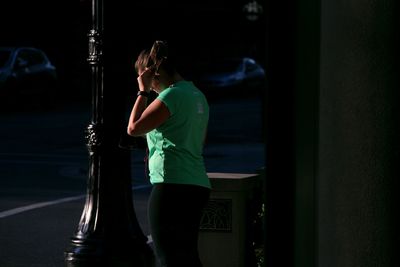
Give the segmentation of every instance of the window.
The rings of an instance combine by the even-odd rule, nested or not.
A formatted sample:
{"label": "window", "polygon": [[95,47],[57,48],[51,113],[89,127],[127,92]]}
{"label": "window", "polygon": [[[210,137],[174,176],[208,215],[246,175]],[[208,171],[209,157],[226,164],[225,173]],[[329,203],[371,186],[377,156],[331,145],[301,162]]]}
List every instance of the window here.
{"label": "window", "polygon": [[41,53],[34,50],[30,50],[26,49],[25,50],[21,50],[18,54],[18,61],[21,62],[26,62],[27,64],[27,66],[31,66],[35,65],[42,64],[45,62],[45,58],[44,57]]}

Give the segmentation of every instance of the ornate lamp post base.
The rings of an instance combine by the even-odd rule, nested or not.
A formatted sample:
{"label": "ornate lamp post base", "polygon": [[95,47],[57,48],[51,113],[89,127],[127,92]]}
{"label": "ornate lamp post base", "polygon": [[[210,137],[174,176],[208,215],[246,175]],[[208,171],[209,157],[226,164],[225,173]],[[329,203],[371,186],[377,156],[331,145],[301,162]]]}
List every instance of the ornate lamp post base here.
{"label": "ornate lamp post base", "polygon": [[70,249],[65,252],[66,267],[139,267],[152,267],[156,266],[152,250],[149,246],[128,247],[122,253],[120,250],[120,255],[116,255],[109,251],[101,240],[92,241],[84,240],[72,240]]}
{"label": "ornate lamp post base", "polygon": [[[128,151],[119,148],[118,144],[120,137],[120,127],[115,122],[122,121],[123,115],[116,106],[122,106],[117,103],[110,101],[104,101],[104,93],[109,87],[113,91],[111,84],[104,84],[104,71],[103,48],[103,0],[91,0],[92,14],[92,28],[89,33],[89,54],[88,61],[91,68],[92,112],[92,118],[86,133],[86,142],[89,153],[89,166],[86,201],[78,226],[71,240],[69,247],[65,252],[65,261],[67,267],[115,267],[124,266],[147,267],[154,266],[154,256],[151,248],[147,243],[147,238],[143,233],[136,217],[133,205],[130,165],[130,155]],[[114,50],[109,49],[109,54]],[[104,102],[106,102],[106,110],[104,106]]]}

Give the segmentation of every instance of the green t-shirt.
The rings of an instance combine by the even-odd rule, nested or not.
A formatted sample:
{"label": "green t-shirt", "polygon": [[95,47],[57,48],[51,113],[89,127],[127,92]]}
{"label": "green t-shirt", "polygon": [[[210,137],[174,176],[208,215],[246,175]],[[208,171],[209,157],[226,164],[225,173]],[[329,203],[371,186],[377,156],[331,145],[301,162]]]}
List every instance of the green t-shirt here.
{"label": "green t-shirt", "polygon": [[206,172],[203,157],[203,144],[207,128],[209,116],[209,107],[206,99],[203,93],[190,81],[180,81],[165,89],[156,97],[166,105],[170,113],[170,117],[160,126],[147,134],[147,140],[149,151],[149,162],[150,180],[152,184],[159,183],[192,184],[210,188],[210,182]]}

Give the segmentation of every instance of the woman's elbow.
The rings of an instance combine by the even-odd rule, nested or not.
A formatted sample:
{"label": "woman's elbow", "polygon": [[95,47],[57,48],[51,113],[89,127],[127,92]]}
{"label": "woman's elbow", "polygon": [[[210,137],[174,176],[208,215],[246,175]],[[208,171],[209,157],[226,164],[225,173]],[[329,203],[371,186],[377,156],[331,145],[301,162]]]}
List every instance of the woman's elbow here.
{"label": "woman's elbow", "polygon": [[131,136],[135,136],[134,137],[142,135],[138,130],[136,126],[135,128],[135,125],[129,125],[127,128],[127,134]]}

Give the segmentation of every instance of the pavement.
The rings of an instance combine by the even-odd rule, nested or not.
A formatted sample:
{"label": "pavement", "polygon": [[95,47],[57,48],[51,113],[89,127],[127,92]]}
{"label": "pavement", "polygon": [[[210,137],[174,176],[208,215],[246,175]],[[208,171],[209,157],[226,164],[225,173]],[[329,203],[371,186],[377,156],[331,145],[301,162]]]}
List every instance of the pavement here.
{"label": "pavement", "polygon": [[[1,202],[0,207],[0,267],[66,267],[64,251],[69,247],[71,238],[79,223],[85,202],[87,174],[77,166],[74,170],[74,167],[61,169],[62,175],[69,175],[71,180],[76,185],[70,193],[66,191],[55,191],[50,188],[43,189],[31,184],[32,187],[25,190],[47,191],[43,193],[43,198],[39,193],[35,199],[28,200],[23,198],[19,199],[18,195],[24,195],[24,185],[19,184],[15,177],[14,181],[17,186],[0,189]],[[224,103],[221,107],[215,105],[213,111],[218,112],[222,115],[212,123],[214,131],[211,135],[216,137],[209,140],[205,147],[204,154],[207,172],[249,173],[253,173],[264,166],[264,145],[254,132],[259,132],[259,126],[252,122],[251,127],[244,127],[249,120],[246,116],[239,120],[232,114],[224,114],[225,110],[233,110],[238,113],[243,109],[227,109],[226,105],[233,105]],[[149,231],[147,221],[147,201],[151,187],[147,181],[133,177],[132,199],[136,216],[144,235],[149,236]],[[50,183],[52,166],[48,169],[43,169],[40,164],[54,164],[50,162],[32,162],[24,160],[14,161],[7,153],[0,161],[5,164],[13,164],[18,168],[18,164],[22,162],[40,170],[49,172],[46,184]],[[133,175],[143,175],[143,155],[136,153],[132,160],[132,166],[135,171]],[[260,114],[253,102],[245,103],[254,121],[259,119],[252,114]],[[26,176],[29,181],[29,173],[22,168],[15,170],[19,177]],[[234,120],[241,125],[226,123],[227,119]],[[10,126],[13,122],[14,117],[10,117]],[[216,127],[225,124],[224,129]],[[4,209],[4,207],[17,207],[10,209]],[[2,174],[7,174],[6,167]],[[12,182],[3,181],[7,185]],[[12,195],[12,199],[5,196]],[[229,135],[223,136],[226,131]],[[32,142],[31,149],[35,148]]]}
{"label": "pavement", "polygon": [[[22,206],[16,210],[10,210],[11,214],[6,214],[3,210],[0,214],[0,234],[1,238],[0,267],[61,267],[65,266],[64,252],[70,243],[70,239],[78,224],[83,210],[85,199],[85,194],[57,198],[53,201],[39,202]],[[252,144],[228,144],[213,145],[205,150],[206,164],[210,172],[231,172],[254,173],[254,166],[263,166],[262,145],[257,143]],[[151,188],[147,183],[133,186],[133,202],[136,215],[144,235],[149,236],[149,231],[147,221],[147,200]],[[248,166],[247,170],[243,166]]]}

